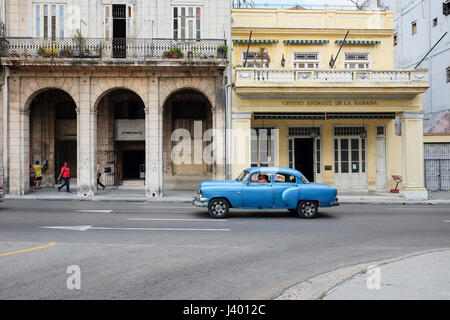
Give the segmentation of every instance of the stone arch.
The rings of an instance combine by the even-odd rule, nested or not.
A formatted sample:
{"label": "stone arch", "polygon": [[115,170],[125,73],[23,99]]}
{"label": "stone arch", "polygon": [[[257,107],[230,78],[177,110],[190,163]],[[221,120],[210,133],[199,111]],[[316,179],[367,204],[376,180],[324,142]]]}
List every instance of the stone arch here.
{"label": "stone arch", "polygon": [[22,105],[25,112],[29,112],[32,101],[39,95],[47,91],[52,90],[60,90],[64,92],[70,96],[73,100],[78,108],[79,104],[79,85],[75,83],[75,79],[49,78],[34,78],[32,79],[22,79],[22,83],[21,85],[22,89],[21,98]]}
{"label": "stone arch", "polygon": [[116,78],[112,79],[104,78],[95,78],[91,80],[91,98],[92,106],[93,110],[97,110],[99,102],[108,94],[116,90],[128,90],[136,94],[143,102],[147,109],[149,105],[148,92],[148,79],[144,78]]}
{"label": "stone arch", "polygon": [[66,91],[59,88],[48,87],[36,91],[31,94],[25,104],[24,121],[30,127],[24,133],[24,144],[27,148],[27,152],[24,155],[24,166],[37,160],[43,164],[44,160],[46,170],[42,170],[42,176],[41,180],[37,182],[39,186],[48,187],[53,187],[59,171],[65,161],[69,161],[72,169],[72,178],[77,178],[77,171],[78,156],[77,152],[78,140],[77,128],[78,124],[77,103],[71,94]]}
{"label": "stone arch", "polygon": [[163,107],[169,98],[173,95],[180,91],[185,90],[193,90],[198,92],[204,95],[209,101],[212,107],[214,108],[216,103],[215,86],[215,78],[181,78],[177,79],[163,80],[160,80],[160,106]]}
{"label": "stone arch", "polygon": [[[198,139],[202,140],[207,132],[214,128],[213,119],[213,106],[210,100],[202,91],[195,88],[183,87],[171,92],[164,102],[163,107],[163,138],[164,186],[165,190],[193,190],[201,180],[210,180],[213,178],[214,166],[210,158],[205,157],[207,151],[211,149],[213,141],[205,140],[198,145]],[[183,160],[179,162],[177,150],[174,157],[173,151],[178,149],[181,141],[172,139],[179,139],[179,134],[183,134],[182,140],[189,145],[183,151]],[[186,155],[189,149],[190,154]]]}
{"label": "stone arch", "polygon": [[[135,90],[122,87],[108,89],[100,95],[94,103],[96,117],[97,139],[96,143],[97,149],[95,161],[98,167],[103,171],[102,180],[105,186],[114,186],[122,184],[131,183],[134,179],[135,186],[141,183],[144,189],[143,181],[135,181],[141,179],[140,165],[145,165],[146,138],[147,116],[145,101],[142,96]],[[103,168],[107,168],[106,172]]]}

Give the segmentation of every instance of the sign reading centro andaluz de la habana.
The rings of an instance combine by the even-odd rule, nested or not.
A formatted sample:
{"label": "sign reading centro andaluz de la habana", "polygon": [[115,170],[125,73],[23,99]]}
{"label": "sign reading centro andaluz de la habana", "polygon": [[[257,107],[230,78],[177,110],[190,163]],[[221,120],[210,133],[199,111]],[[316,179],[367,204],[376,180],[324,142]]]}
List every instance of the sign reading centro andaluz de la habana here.
{"label": "sign reading centro andaluz de la habana", "polygon": [[303,106],[340,106],[371,106],[378,105],[378,102],[375,100],[340,100],[317,99],[313,100],[283,100],[281,104],[288,106],[294,105]]}

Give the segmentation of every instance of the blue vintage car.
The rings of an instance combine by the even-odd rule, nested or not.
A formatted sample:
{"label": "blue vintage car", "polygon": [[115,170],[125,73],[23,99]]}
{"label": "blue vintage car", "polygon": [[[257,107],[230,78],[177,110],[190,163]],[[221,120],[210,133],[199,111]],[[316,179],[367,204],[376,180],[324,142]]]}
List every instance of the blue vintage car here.
{"label": "blue vintage car", "polygon": [[197,207],[207,207],[211,218],[224,218],[228,216],[230,208],[245,209],[286,209],[293,213],[297,213],[299,217],[308,219],[316,217],[319,207],[327,207],[338,206],[337,190],[327,185],[309,182],[299,171],[287,168],[265,167],[255,167],[244,170],[237,179],[228,181],[205,181],[200,183],[197,191],[194,196],[193,205]]}

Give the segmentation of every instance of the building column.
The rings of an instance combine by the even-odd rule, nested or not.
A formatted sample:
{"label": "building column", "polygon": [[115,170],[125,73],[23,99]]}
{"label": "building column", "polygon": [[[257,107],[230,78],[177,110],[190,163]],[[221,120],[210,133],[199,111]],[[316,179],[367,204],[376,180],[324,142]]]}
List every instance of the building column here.
{"label": "building column", "polygon": [[428,200],[428,193],[424,186],[424,169],[423,124],[423,113],[404,113],[401,115],[402,133],[402,159],[403,181],[403,188],[400,192],[401,195],[408,200]]}
{"label": "building column", "polygon": [[333,187],[335,178],[334,147],[334,139],[333,124],[328,121],[324,121],[322,125],[322,134],[321,138],[322,148],[321,156],[322,156],[321,162],[322,170],[322,182]]}
{"label": "building column", "polygon": [[146,157],[145,186],[146,198],[149,199],[163,196],[163,174],[162,170],[163,164],[163,147],[163,106],[159,106],[159,92],[158,77],[149,78],[150,87],[149,88],[149,104],[145,109],[145,151]]}
{"label": "building column", "polygon": [[8,166],[5,170],[9,170],[9,193],[16,195],[24,195],[29,189],[29,169],[28,167],[30,163],[29,154],[29,108],[25,109],[24,102],[20,100],[21,84],[21,78],[10,78],[10,98],[8,144],[9,153]]}
{"label": "building column", "polygon": [[225,148],[225,134],[226,129],[225,124],[225,110],[224,106],[217,107],[212,108],[212,117],[214,133],[213,135],[214,165],[213,176],[213,180],[225,180],[225,157],[226,153]]}
{"label": "building column", "polygon": [[77,181],[78,183],[78,195],[81,196],[90,197],[95,195],[96,179],[96,157],[97,135],[97,110],[91,109],[90,92],[90,78],[80,78],[80,96],[77,111],[77,143],[78,165]]}
{"label": "building column", "polygon": [[231,135],[232,151],[231,159],[232,161],[231,166],[232,174],[231,178],[234,179],[239,175],[241,171],[250,167],[251,138],[251,123],[252,113],[232,113],[232,131]]}
{"label": "building column", "polygon": [[377,173],[376,172],[376,164],[377,160],[376,153],[376,125],[370,122],[366,127],[367,132],[366,147],[367,155],[365,160],[367,164],[368,189],[369,191],[376,192],[376,178]]}

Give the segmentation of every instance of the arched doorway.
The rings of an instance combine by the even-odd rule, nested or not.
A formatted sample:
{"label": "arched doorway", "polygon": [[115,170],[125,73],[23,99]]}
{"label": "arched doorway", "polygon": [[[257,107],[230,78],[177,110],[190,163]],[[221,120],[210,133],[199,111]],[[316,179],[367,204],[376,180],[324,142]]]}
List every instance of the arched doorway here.
{"label": "arched doorway", "polygon": [[[207,131],[212,128],[212,119],[211,104],[207,97],[199,91],[192,89],[183,89],[171,94],[164,104],[163,121],[163,184],[165,190],[195,190],[199,182],[203,180],[211,180],[213,176],[213,164],[204,157],[203,153],[211,141],[204,141],[204,136]],[[190,152],[183,160],[178,159],[180,155],[179,151],[180,143],[183,139],[187,147],[183,150]]]}
{"label": "arched doorway", "polygon": [[29,147],[30,163],[35,164],[36,161],[43,165],[41,187],[53,187],[59,174],[61,168],[66,161],[71,169],[72,185],[76,185],[77,171],[77,122],[76,103],[69,94],[62,90],[58,89],[50,89],[37,94],[30,103],[29,128],[29,136],[30,142]]}
{"label": "arched doorway", "polygon": [[97,108],[98,112],[97,117],[97,164],[103,172],[103,183],[107,186],[116,186],[120,185],[131,186],[140,186],[144,187],[145,179],[145,106],[143,100],[133,91],[126,89],[115,89],[105,94],[99,102]]}

